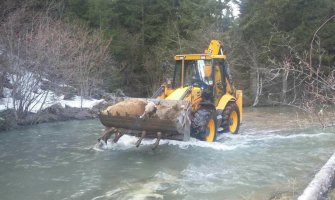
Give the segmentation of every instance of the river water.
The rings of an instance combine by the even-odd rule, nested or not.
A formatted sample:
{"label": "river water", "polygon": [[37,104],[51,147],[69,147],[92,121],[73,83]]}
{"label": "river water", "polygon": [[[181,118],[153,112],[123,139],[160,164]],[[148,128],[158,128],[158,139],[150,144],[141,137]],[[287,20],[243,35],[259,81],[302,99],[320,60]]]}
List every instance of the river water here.
{"label": "river water", "polygon": [[240,135],[225,134],[220,142],[209,143],[192,140],[188,142],[162,141],[160,146],[154,151],[150,150],[153,140],[145,140],[138,149],[133,146],[137,138],[126,136],[122,137],[118,144],[108,143],[103,150],[98,150],[93,147],[103,128],[97,120],[75,121],[43,124],[0,133],[0,190],[1,200],[24,199],[62,199],[66,200],[77,199],[186,199],[295,199],[304,189],[319,169],[335,151],[335,137],[334,130],[323,130],[316,128],[307,128],[298,123],[300,119],[297,114],[288,109],[261,108],[257,109],[247,109]]}

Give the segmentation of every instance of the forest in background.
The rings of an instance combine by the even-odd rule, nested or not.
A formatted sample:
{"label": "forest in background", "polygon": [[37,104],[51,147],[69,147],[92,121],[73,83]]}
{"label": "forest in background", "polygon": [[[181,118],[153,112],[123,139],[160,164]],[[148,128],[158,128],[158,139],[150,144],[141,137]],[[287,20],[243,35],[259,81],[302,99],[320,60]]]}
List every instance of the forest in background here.
{"label": "forest in background", "polygon": [[[166,78],[172,77],[171,73],[174,65],[173,56],[180,53],[202,53],[212,39],[218,39],[223,42],[227,59],[236,87],[244,90],[244,105],[291,105],[307,111],[322,114],[335,104],[335,2],[330,0],[135,0],[5,0],[0,2],[0,45],[1,49],[0,62],[0,91],[9,84],[8,73],[15,76],[16,95],[21,96],[26,71],[32,72],[36,83],[28,87],[33,91],[38,82],[46,78],[52,82],[65,84],[75,87],[78,94],[82,96],[99,96],[103,92],[114,92],[118,89],[124,90],[125,95],[139,97],[150,96]],[[232,4],[240,8],[239,16],[234,16]]]}

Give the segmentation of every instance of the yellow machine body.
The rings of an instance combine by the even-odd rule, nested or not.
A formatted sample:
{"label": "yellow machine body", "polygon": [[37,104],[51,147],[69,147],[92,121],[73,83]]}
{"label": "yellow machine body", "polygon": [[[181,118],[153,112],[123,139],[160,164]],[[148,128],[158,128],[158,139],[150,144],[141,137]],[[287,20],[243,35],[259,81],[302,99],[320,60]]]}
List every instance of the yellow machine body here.
{"label": "yellow machine body", "polygon": [[[242,106],[243,102],[243,94],[242,90],[238,90],[234,91],[234,87],[230,81],[226,77],[226,80],[222,80],[226,83],[226,92],[220,96],[214,97],[215,106],[217,110],[224,110],[229,102],[236,102],[239,110],[240,119],[240,123],[242,122],[243,114],[243,110]],[[206,60],[222,60],[222,61],[226,60],[226,55],[223,54],[222,49],[222,45],[220,41],[216,40],[212,40],[208,48],[204,52],[204,54],[184,54],[175,56],[175,60],[183,62],[187,61]],[[181,86],[174,89],[170,87],[165,87],[164,93],[158,98],[169,100],[182,100],[181,97],[183,97],[188,88],[184,86],[185,81],[184,80],[185,78],[183,74],[181,77]],[[191,102],[192,104],[196,101],[200,94],[199,94],[201,89],[193,86],[192,91],[192,96],[188,95],[183,99]],[[214,81],[222,81],[221,78],[216,76]],[[182,63],[182,68],[184,67]],[[181,70],[184,71],[184,69]]]}
{"label": "yellow machine body", "polygon": [[223,50],[221,42],[217,40],[212,40],[208,48],[201,54],[190,54],[176,55],[175,58],[176,63],[173,82],[169,82],[162,85],[154,94],[152,98],[145,100],[157,103],[157,109],[163,106],[174,108],[177,113],[175,119],[169,119],[162,120],[154,117],[145,119],[134,116],[105,115],[100,115],[100,121],[107,127],[117,127],[140,131],[145,131],[154,133],[159,132],[163,132],[163,138],[181,140],[187,140],[192,134],[192,118],[200,114],[193,114],[205,107],[210,107],[212,114],[206,111],[202,111],[208,118],[206,128],[209,129],[202,134],[206,136],[200,139],[206,141],[215,141],[219,128],[232,133],[237,133],[243,116],[242,100],[243,96],[242,90],[236,90],[233,84],[225,61],[227,56],[223,54]]}

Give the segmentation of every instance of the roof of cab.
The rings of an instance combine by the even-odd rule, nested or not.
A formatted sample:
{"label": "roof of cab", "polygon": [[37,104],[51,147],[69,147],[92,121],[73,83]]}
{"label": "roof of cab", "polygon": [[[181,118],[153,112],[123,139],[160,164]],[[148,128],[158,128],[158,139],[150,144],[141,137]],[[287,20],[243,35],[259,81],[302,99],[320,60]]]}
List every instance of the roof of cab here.
{"label": "roof of cab", "polygon": [[182,55],[177,55],[175,56],[175,60],[202,60],[219,59],[226,59],[226,55],[219,55],[203,54],[186,54]]}

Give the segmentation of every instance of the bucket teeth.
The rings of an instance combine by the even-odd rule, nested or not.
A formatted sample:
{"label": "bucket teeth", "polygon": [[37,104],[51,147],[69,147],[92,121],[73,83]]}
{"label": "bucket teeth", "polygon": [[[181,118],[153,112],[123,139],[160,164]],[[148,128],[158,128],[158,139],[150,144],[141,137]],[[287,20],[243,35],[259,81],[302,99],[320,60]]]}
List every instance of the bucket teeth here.
{"label": "bucket teeth", "polygon": [[153,150],[154,150],[158,147],[160,140],[162,136],[162,133],[161,132],[157,132],[157,138],[154,144],[153,145],[152,151]]}
{"label": "bucket teeth", "polygon": [[142,131],[142,133],[139,139],[136,143],[137,144],[135,144],[137,148],[139,147],[142,141],[146,134],[146,131]]}

